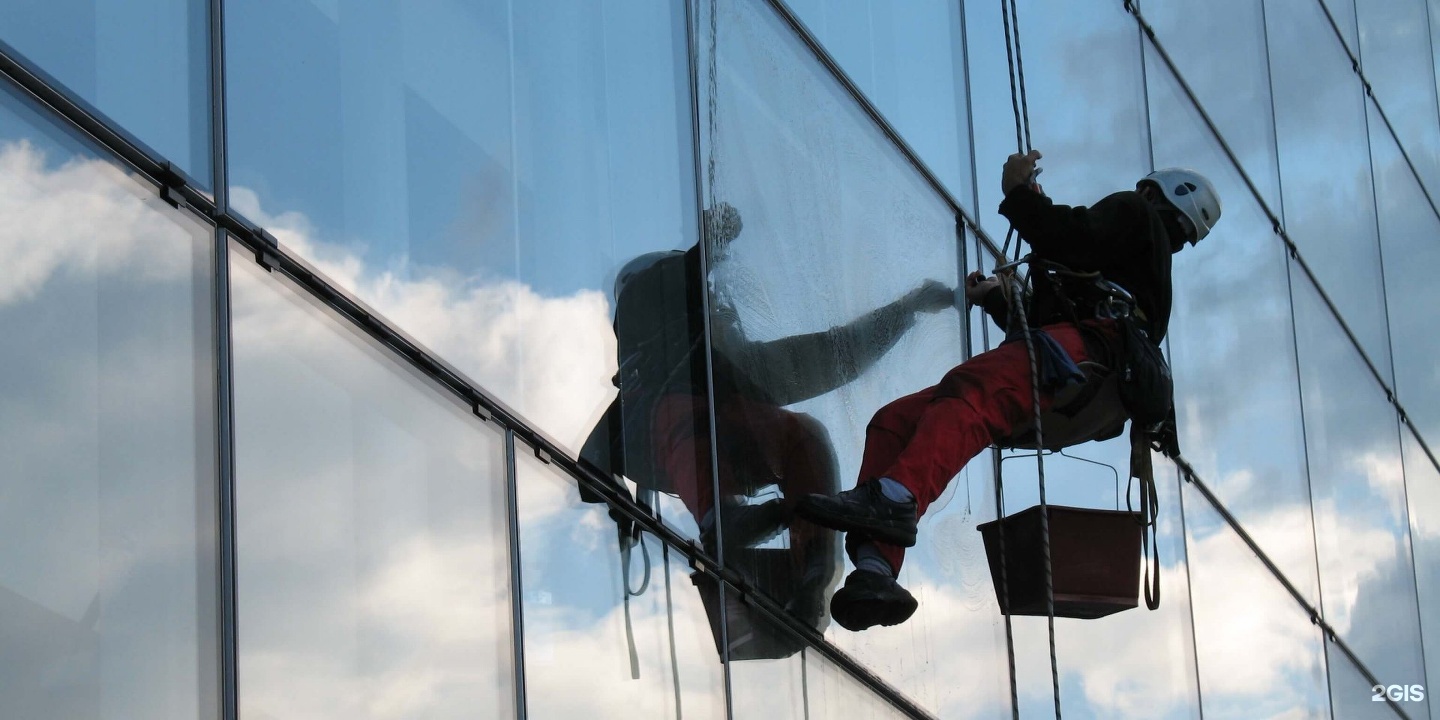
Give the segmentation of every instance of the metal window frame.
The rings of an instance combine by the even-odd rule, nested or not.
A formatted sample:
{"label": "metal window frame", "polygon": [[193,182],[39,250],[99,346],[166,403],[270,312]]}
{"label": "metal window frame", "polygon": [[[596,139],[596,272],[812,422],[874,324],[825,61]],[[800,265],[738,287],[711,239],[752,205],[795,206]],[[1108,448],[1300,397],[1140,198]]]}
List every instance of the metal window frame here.
{"label": "metal window frame", "polygon": [[[687,556],[692,566],[714,575],[723,586],[766,614],[776,625],[798,636],[861,683],[910,717],[927,718],[931,716],[814,630],[796,620],[737,573],[724,568],[700,546],[663,523],[587,465],[572,457],[556,442],[381,317],[275,241],[266,230],[218,204],[154,150],[128,136],[102,114],[77,99],[9,47],[0,42],[0,74],[53,113],[58,120],[77,130],[154,185],[160,195],[173,205],[188,206],[192,213],[216,228],[217,243],[232,240],[255,255],[258,264],[287,278],[358,330],[471,406],[476,417],[506,430],[510,441],[520,440],[642,528]],[[224,526],[218,552],[225,565],[220,580],[223,603],[230,603],[221,622],[221,717],[231,720],[238,717],[234,604],[236,581],[234,572],[233,437],[232,378],[228,366],[217,368],[217,398],[228,410],[216,431],[221,443],[216,455],[222,469],[219,515]],[[229,361],[228,273],[216,314],[226,325],[217,329],[216,350]],[[217,258],[217,272],[229,269]],[[225,152],[217,140],[217,157]],[[212,64],[212,74],[224,72]],[[225,167],[221,156],[217,174]]]}
{"label": "metal window frame", "polygon": [[[173,164],[43,72],[8,45],[0,41],[0,74],[58,117],[154,184],[162,198],[215,226],[215,322],[218,507],[219,523],[220,715],[227,720],[238,718],[235,594],[233,403],[229,301],[228,240],[233,239],[254,253],[258,263],[291,279],[350,323],[468,403],[481,420],[493,422],[506,430],[509,451],[517,437],[545,455],[575,481],[605,498],[607,503],[720,579],[727,591],[734,591],[890,703],[912,717],[930,717],[925,711],[810,628],[791,618],[778,604],[717,563],[692,541],[673,531],[578,461],[567,456],[560,446],[483,390],[283,248],[265,230],[229,210],[225,122],[224,0],[210,0],[211,137],[215,195],[213,199]],[[782,0],[766,0],[967,227],[983,248],[999,259],[999,249]],[[1294,263],[1311,282],[1358,350],[1358,342],[1274,215],[1251,183],[1251,191],[1271,218]],[[1255,551],[1270,571],[1317,620],[1318,612],[1307,604],[1188,467],[1185,480],[1192,483]],[[1245,173],[1141,15],[1128,1],[1126,6],[1240,172]],[[1434,454],[1367,355],[1366,359],[1399,419],[1438,468]],[[1369,672],[1320,618],[1326,639],[1343,651],[1363,675]],[[523,676],[517,688],[517,710],[523,718]],[[517,662],[524,661],[518,625],[515,638]]]}

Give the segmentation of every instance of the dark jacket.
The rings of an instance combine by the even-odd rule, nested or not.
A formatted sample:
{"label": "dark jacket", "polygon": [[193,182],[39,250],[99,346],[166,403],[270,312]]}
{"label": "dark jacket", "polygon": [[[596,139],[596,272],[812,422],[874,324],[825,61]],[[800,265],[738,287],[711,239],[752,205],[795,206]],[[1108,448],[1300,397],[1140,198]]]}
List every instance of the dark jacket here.
{"label": "dark jacket", "polygon": [[[1010,191],[998,209],[1032,247],[1037,258],[1056,262],[1076,272],[1097,272],[1131,293],[1145,318],[1149,337],[1158,345],[1167,332],[1171,306],[1171,246],[1164,222],[1148,201],[1132,190],[1111,194],[1090,207],[1061,205],[1024,185]],[[1034,327],[1072,319],[1052,283],[1036,280],[1029,324]],[[996,309],[1004,310],[1004,300],[997,291],[986,298],[986,310],[994,316]],[[1085,307],[1079,320],[1091,316]]]}
{"label": "dark jacket", "polygon": [[707,386],[713,382],[713,398],[720,405],[735,397],[779,408],[819,396],[854,380],[888,351],[913,324],[915,311],[903,298],[827,330],[761,341],[747,339],[735,309],[715,306],[713,295],[708,319],[711,343],[710,376],[707,380],[705,343],[707,281],[702,274],[698,245],[687,250],[651,253],[628,264],[617,281],[615,323],[620,368],[614,380],[619,394],[582,449],[582,457],[607,472],[626,474],[638,482],[655,481],[650,420],[656,402],[668,395],[691,396],[698,403],[708,403]]}

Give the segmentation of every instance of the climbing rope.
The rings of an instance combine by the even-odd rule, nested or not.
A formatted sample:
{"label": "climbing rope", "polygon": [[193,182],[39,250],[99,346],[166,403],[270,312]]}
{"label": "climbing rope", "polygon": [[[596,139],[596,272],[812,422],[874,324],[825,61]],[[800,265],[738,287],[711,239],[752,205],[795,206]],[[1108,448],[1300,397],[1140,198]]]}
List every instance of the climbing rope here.
{"label": "climbing rope", "polygon": [[[1042,558],[1044,570],[1044,584],[1049,650],[1055,711],[1057,720],[1062,716],[1059,689],[1058,658],[1056,650],[1053,571],[1043,453],[1036,453],[1038,479]],[[1016,277],[1012,269],[1005,280],[1011,289],[1009,302],[1010,324],[1012,328],[1020,328],[1026,347],[1032,385],[1032,406],[1034,414],[1035,446],[1043,449],[1044,441],[1040,395],[1040,381],[1037,357],[1032,331],[1028,326],[1029,307],[1026,287],[1029,283],[1029,271],[1023,279]],[[1006,563],[1002,554],[1002,566]]]}
{"label": "climbing rope", "polygon": [[[1007,62],[1013,113],[1015,118],[1017,145],[1021,153],[1028,153],[1032,148],[1028,116],[1028,100],[1025,88],[1022,56],[1020,42],[1018,16],[1014,0],[1001,0],[1002,8],[1001,12],[1006,44]],[[1007,233],[1004,245],[1001,250],[1002,257],[1006,256],[1016,232],[1012,225]],[[1017,242],[1012,262],[1019,261],[1020,243]]]}
{"label": "climbing rope", "polygon": [[1015,0],[1002,0],[1002,19],[1006,36],[1007,63],[1009,67],[1011,97],[1016,126],[1017,146],[1024,152],[1029,152],[1032,148],[1028,115],[1028,101],[1025,88],[1019,26]]}
{"label": "climbing rope", "polygon": [[[1002,0],[1002,17],[1006,38],[1007,63],[1010,77],[1012,108],[1014,113],[1019,151],[1028,154],[1032,149],[1028,116],[1028,100],[1025,89],[1017,7],[1015,0]],[[1038,480],[1042,555],[1044,569],[1044,585],[1049,649],[1055,716],[1057,720],[1062,716],[1056,644],[1053,575],[1049,519],[1043,453],[1036,454]],[[1006,281],[1014,291],[1008,304],[1012,318],[1011,325],[1022,329],[1030,366],[1036,442],[1037,448],[1044,448],[1037,355],[1028,322],[1029,310],[1024,285],[1016,283],[1013,273]],[[1015,252],[1017,263],[1023,240],[1012,225],[1007,235],[1005,249],[1009,248],[1011,235],[1017,238]],[[1003,547],[1003,520],[1002,516],[1002,568],[1006,562]],[[1019,313],[1018,324],[1013,318]]]}
{"label": "climbing rope", "polygon": [[996,510],[997,514],[998,546],[1001,559],[999,566],[1001,589],[1001,600],[1005,610],[1003,615],[1005,623],[1010,697],[1013,717],[1018,720],[1019,716],[1017,672],[1013,637],[1012,620],[1009,611],[1010,603],[1005,535],[1005,526],[1003,520],[1005,516],[1003,485],[1002,460],[997,456],[994,466]]}

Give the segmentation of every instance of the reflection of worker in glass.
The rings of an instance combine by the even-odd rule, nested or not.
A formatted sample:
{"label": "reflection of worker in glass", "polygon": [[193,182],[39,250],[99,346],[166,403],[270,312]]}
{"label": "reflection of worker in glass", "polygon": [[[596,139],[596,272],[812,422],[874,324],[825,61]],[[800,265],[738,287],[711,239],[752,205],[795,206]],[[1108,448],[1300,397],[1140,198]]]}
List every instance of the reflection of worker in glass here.
{"label": "reflection of worker in glass", "polygon": [[[812,417],[781,408],[829,392],[854,379],[892,347],[913,324],[917,312],[935,312],[953,305],[953,290],[929,280],[902,297],[847,324],[822,331],[761,342],[747,339],[736,310],[720,302],[709,278],[702,277],[698,245],[688,250],[650,253],[628,263],[617,278],[615,326],[619,352],[618,432],[611,412],[610,469],[640,485],[678,496],[696,520],[707,548],[714,553],[718,511],[727,564],[743,567],[763,553],[754,548],[789,526],[790,550],[784,552],[793,574],[786,585],[815,595],[779,599],[806,622],[818,623],[823,610],[823,593],[838,571],[835,532],[802,521],[791,525],[794,500],[810,493],[830,493],[840,489],[834,453],[826,429]],[[719,264],[742,229],[740,214],[726,203],[704,213],[710,244],[709,258]],[[707,383],[704,338],[706,304],[710,305],[711,373]],[[773,486],[783,496],[757,502],[758,493]],[[709,417],[713,407],[718,447],[711,448]],[[719,504],[712,481],[712,450],[718,468]]]}
{"label": "reflection of worker in glass", "polygon": [[[796,507],[800,516],[847,533],[847,551],[857,567],[831,601],[832,616],[851,631],[905,622],[918,606],[913,596],[896,582],[906,547],[915,545],[918,519],[971,458],[993,443],[1002,444],[1033,419],[1031,367],[1025,342],[1007,342],[952,369],[938,384],[889,403],[870,422],[857,488],[834,495],[813,495]],[[1097,273],[1134,296],[1136,324],[1145,334],[1137,343],[1122,342],[1122,327],[1096,310],[1105,299],[1083,285],[1037,281],[1027,327],[1044,329],[1030,334],[1041,365],[1041,408],[1048,411],[1064,378],[1078,375],[1076,364],[1091,361],[1113,367],[1123,360],[1121,348],[1142,346],[1146,337],[1158,347],[1166,332],[1171,304],[1171,255],[1205,237],[1220,217],[1220,203],[1211,183],[1192,171],[1177,169],[1155,171],[1137,183],[1137,190],[1114,193],[1089,208],[1056,205],[1032,183],[1039,152],[1012,155],[1003,166],[1001,211],[1031,245],[1035,258],[1062,265],[1077,273]],[[996,278],[967,277],[966,298],[1000,320],[1010,316],[1008,294]],[[1128,412],[1139,419],[1135,404],[1127,403],[1115,417],[1114,426],[1089,428],[1092,438],[1118,435]],[[1170,410],[1167,384],[1163,407]]]}

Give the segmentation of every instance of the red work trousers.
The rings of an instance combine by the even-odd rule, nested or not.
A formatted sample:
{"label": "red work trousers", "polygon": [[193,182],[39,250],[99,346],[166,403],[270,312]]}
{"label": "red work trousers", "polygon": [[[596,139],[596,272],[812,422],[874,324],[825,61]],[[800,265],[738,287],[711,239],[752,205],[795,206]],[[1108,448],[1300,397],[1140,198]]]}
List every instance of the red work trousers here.
{"label": "red work trousers", "polygon": [[[921,516],[970,460],[993,443],[1010,435],[1035,417],[1030,364],[1024,340],[1009,343],[977,355],[949,371],[938,384],[893,401],[877,411],[868,425],[858,484],[868,483],[887,476],[904,485],[914,496]],[[1079,327],[1071,323],[1060,323],[1042,328],[1078,363],[1091,359]],[[904,547],[876,542],[897,575],[904,559]],[[1087,328],[1106,336],[1114,336],[1114,323],[1087,321]],[[869,539],[851,534],[846,540],[853,559],[855,546]],[[1040,402],[1042,413],[1051,407],[1054,395],[1041,391]]]}
{"label": "red work trousers", "polygon": [[[782,505],[788,512],[801,497],[813,493],[829,494],[838,490],[839,481],[834,452],[825,429],[815,418],[766,403],[739,397],[725,397],[716,404],[717,435],[723,444],[717,460],[719,491],[726,495],[750,495],[772,483],[783,491]],[[703,397],[672,393],[658,400],[651,426],[655,465],[662,475],[662,489],[677,494],[699,524],[715,506],[711,472],[711,446],[709,432],[709,406]],[[792,544],[797,546],[820,530],[809,523],[797,523],[791,527]]]}

